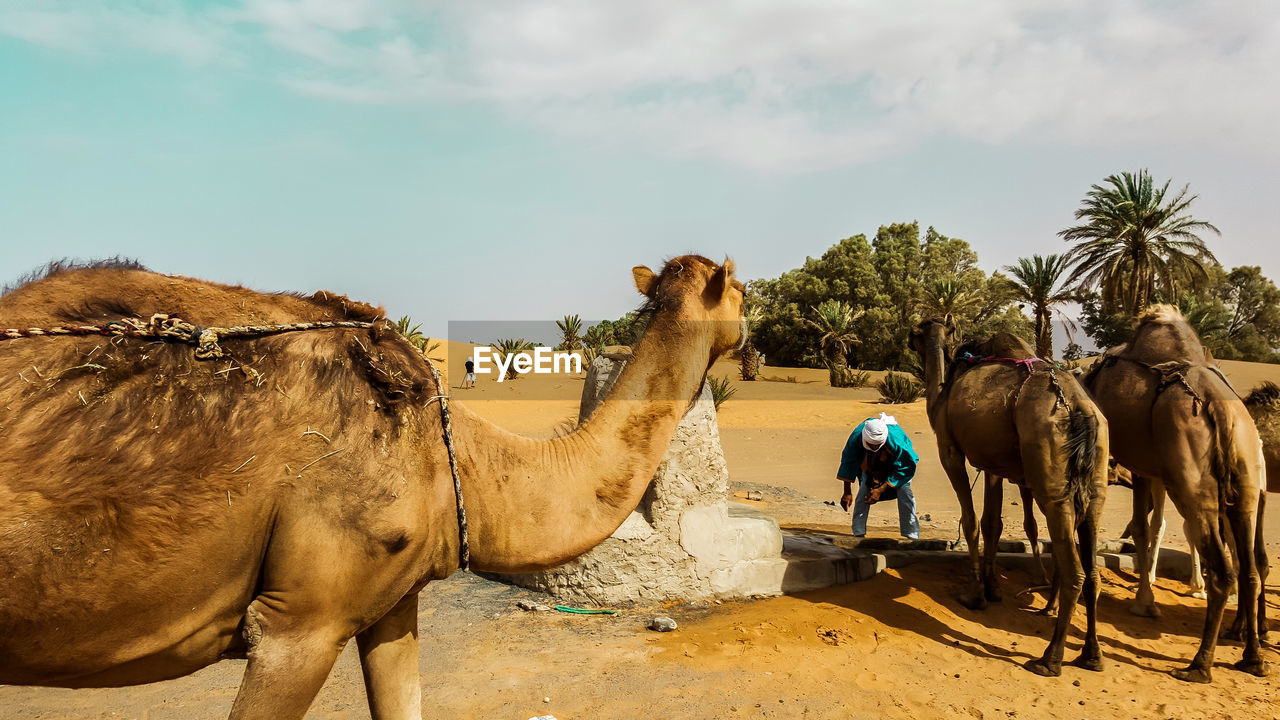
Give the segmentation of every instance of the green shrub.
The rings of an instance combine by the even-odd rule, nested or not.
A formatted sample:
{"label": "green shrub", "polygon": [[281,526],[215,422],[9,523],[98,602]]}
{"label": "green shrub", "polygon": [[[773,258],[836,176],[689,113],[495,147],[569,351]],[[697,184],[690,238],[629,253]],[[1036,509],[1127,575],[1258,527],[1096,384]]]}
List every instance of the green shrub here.
{"label": "green shrub", "polygon": [[844,366],[828,365],[830,387],[843,388],[858,388],[865,387],[871,382],[871,375],[868,371],[857,370]]}
{"label": "green shrub", "polygon": [[902,404],[914,402],[922,396],[924,390],[923,386],[906,373],[890,372],[876,385],[884,402],[892,404]]}
{"label": "green shrub", "polygon": [[717,378],[713,377],[709,377],[708,382],[710,386],[714,406],[717,411],[724,402],[731,398],[737,392],[737,388],[733,386],[728,377]]}

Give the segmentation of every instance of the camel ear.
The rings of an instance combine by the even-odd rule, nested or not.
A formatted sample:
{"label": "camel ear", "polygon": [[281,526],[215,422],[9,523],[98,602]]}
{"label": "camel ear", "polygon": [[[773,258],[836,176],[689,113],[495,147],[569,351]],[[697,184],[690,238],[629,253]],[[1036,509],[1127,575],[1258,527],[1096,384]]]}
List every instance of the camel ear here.
{"label": "camel ear", "polygon": [[634,283],[638,291],[643,295],[652,299],[655,297],[659,276],[645,266],[635,266],[632,270]]}
{"label": "camel ear", "polygon": [[712,275],[704,292],[704,298],[713,303],[720,303],[733,281],[733,276],[735,269],[735,264],[731,259],[727,259]]}
{"label": "camel ear", "polygon": [[946,328],[950,331],[955,331],[956,327],[955,320],[952,314],[949,313],[945,315],[944,322]]}

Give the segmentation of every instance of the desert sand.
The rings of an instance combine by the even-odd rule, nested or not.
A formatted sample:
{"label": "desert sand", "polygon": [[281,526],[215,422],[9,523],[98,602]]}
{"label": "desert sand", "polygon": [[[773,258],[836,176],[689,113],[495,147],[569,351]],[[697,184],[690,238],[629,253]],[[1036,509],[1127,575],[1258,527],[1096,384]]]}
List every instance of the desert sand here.
{"label": "desert sand", "polygon": [[[1239,643],[1222,642],[1213,686],[1185,685],[1166,674],[1195,653],[1204,603],[1186,596],[1184,583],[1161,579],[1156,594],[1165,616],[1156,621],[1127,613],[1136,580],[1129,574],[1105,573],[1099,627],[1109,665],[1100,675],[1066,666],[1062,678],[1042,679],[1017,666],[1044,651],[1051,620],[1033,613],[1044,601],[1015,591],[1030,584],[1022,573],[1006,572],[1006,601],[983,612],[965,610],[954,600],[964,567],[941,561],[888,571],[867,582],[767,600],[628,609],[616,617],[518,611],[514,601],[536,595],[462,572],[422,593],[421,649],[425,717],[523,720],[548,713],[562,720],[609,718],[829,718],[1016,717],[1127,718],[1276,717],[1280,675],[1261,680],[1230,669],[1240,652]],[[776,488],[755,504],[784,525],[848,534],[848,514],[826,504],[840,495],[834,473],[844,441],[857,422],[883,411],[893,414],[908,431],[922,459],[915,490],[925,537],[955,538],[959,513],[950,485],[941,471],[922,401],[906,405],[882,405],[875,390],[828,388],[825,371],[766,367],[761,382],[736,382],[738,392],[720,410],[720,431],[734,486]],[[244,662],[226,661],[185,678],[136,688],[83,690],[0,687],[0,716],[7,718],[218,718],[229,710]],[[576,416],[583,376],[534,376],[500,384],[485,376],[475,390],[452,390],[456,400],[515,432],[548,437]],[[348,648],[307,717],[368,718],[354,648]],[[1280,366],[1223,362],[1225,371],[1242,394],[1263,379],[1280,381]],[[1103,538],[1114,539],[1128,521],[1128,491],[1112,488],[1104,515]],[[897,536],[894,508],[875,507],[869,535]],[[1022,511],[1012,490],[1005,497],[1005,537],[1020,537]],[[1272,566],[1280,565],[1280,515],[1273,510],[1266,524]],[[674,633],[656,634],[643,626],[658,611],[681,623]],[[1278,572],[1268,584],[1270,617],[1280,617]],[[1175,513],[1167,535],[1170,546],[1185,547]],[[721,361],[711,374],[736,378],[736,365]],[[461,380],[461,362],[450,352],[452,386]],[[1280,673],[1280,653],[1268,646],[1266,657]],[[1068,642],[1068,659],[1078,651],[1079,639]]]}

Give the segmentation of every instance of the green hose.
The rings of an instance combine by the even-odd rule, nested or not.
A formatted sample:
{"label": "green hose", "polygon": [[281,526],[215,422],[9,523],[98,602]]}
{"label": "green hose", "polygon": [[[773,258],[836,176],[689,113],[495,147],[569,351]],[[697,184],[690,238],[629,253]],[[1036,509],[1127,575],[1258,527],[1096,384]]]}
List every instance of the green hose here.
{"label": "green hose", "polygon": [[578,608],[561,605],[555,605],[554,609],[558,611],[575,614],[592,615],[608,615],[615,616],[620,615],[620,611],[611,609],[594,609]]}

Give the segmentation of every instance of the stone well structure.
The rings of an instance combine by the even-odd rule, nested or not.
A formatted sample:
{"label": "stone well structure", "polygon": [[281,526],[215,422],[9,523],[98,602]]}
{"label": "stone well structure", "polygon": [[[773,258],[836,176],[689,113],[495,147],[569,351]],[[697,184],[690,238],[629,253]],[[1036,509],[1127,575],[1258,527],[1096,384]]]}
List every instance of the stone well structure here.
{"label": "stone well structure", "polygon": [[[780,594],[788,564],[781,556],[783,539],[776,521],[728,500],[729,478],[720,441],[714,406],[709,387],[705,385],[681,421],[641,503],[611,537],[586,554],[558,568],[541,573],[500,575],[499,579],[553,595],[562,602],[611,606],[678,600],[745,597]],[[624,368],[630,355],[608,352],[594,360],[585,380],[579,419],[584,421],[603,399]]]}

